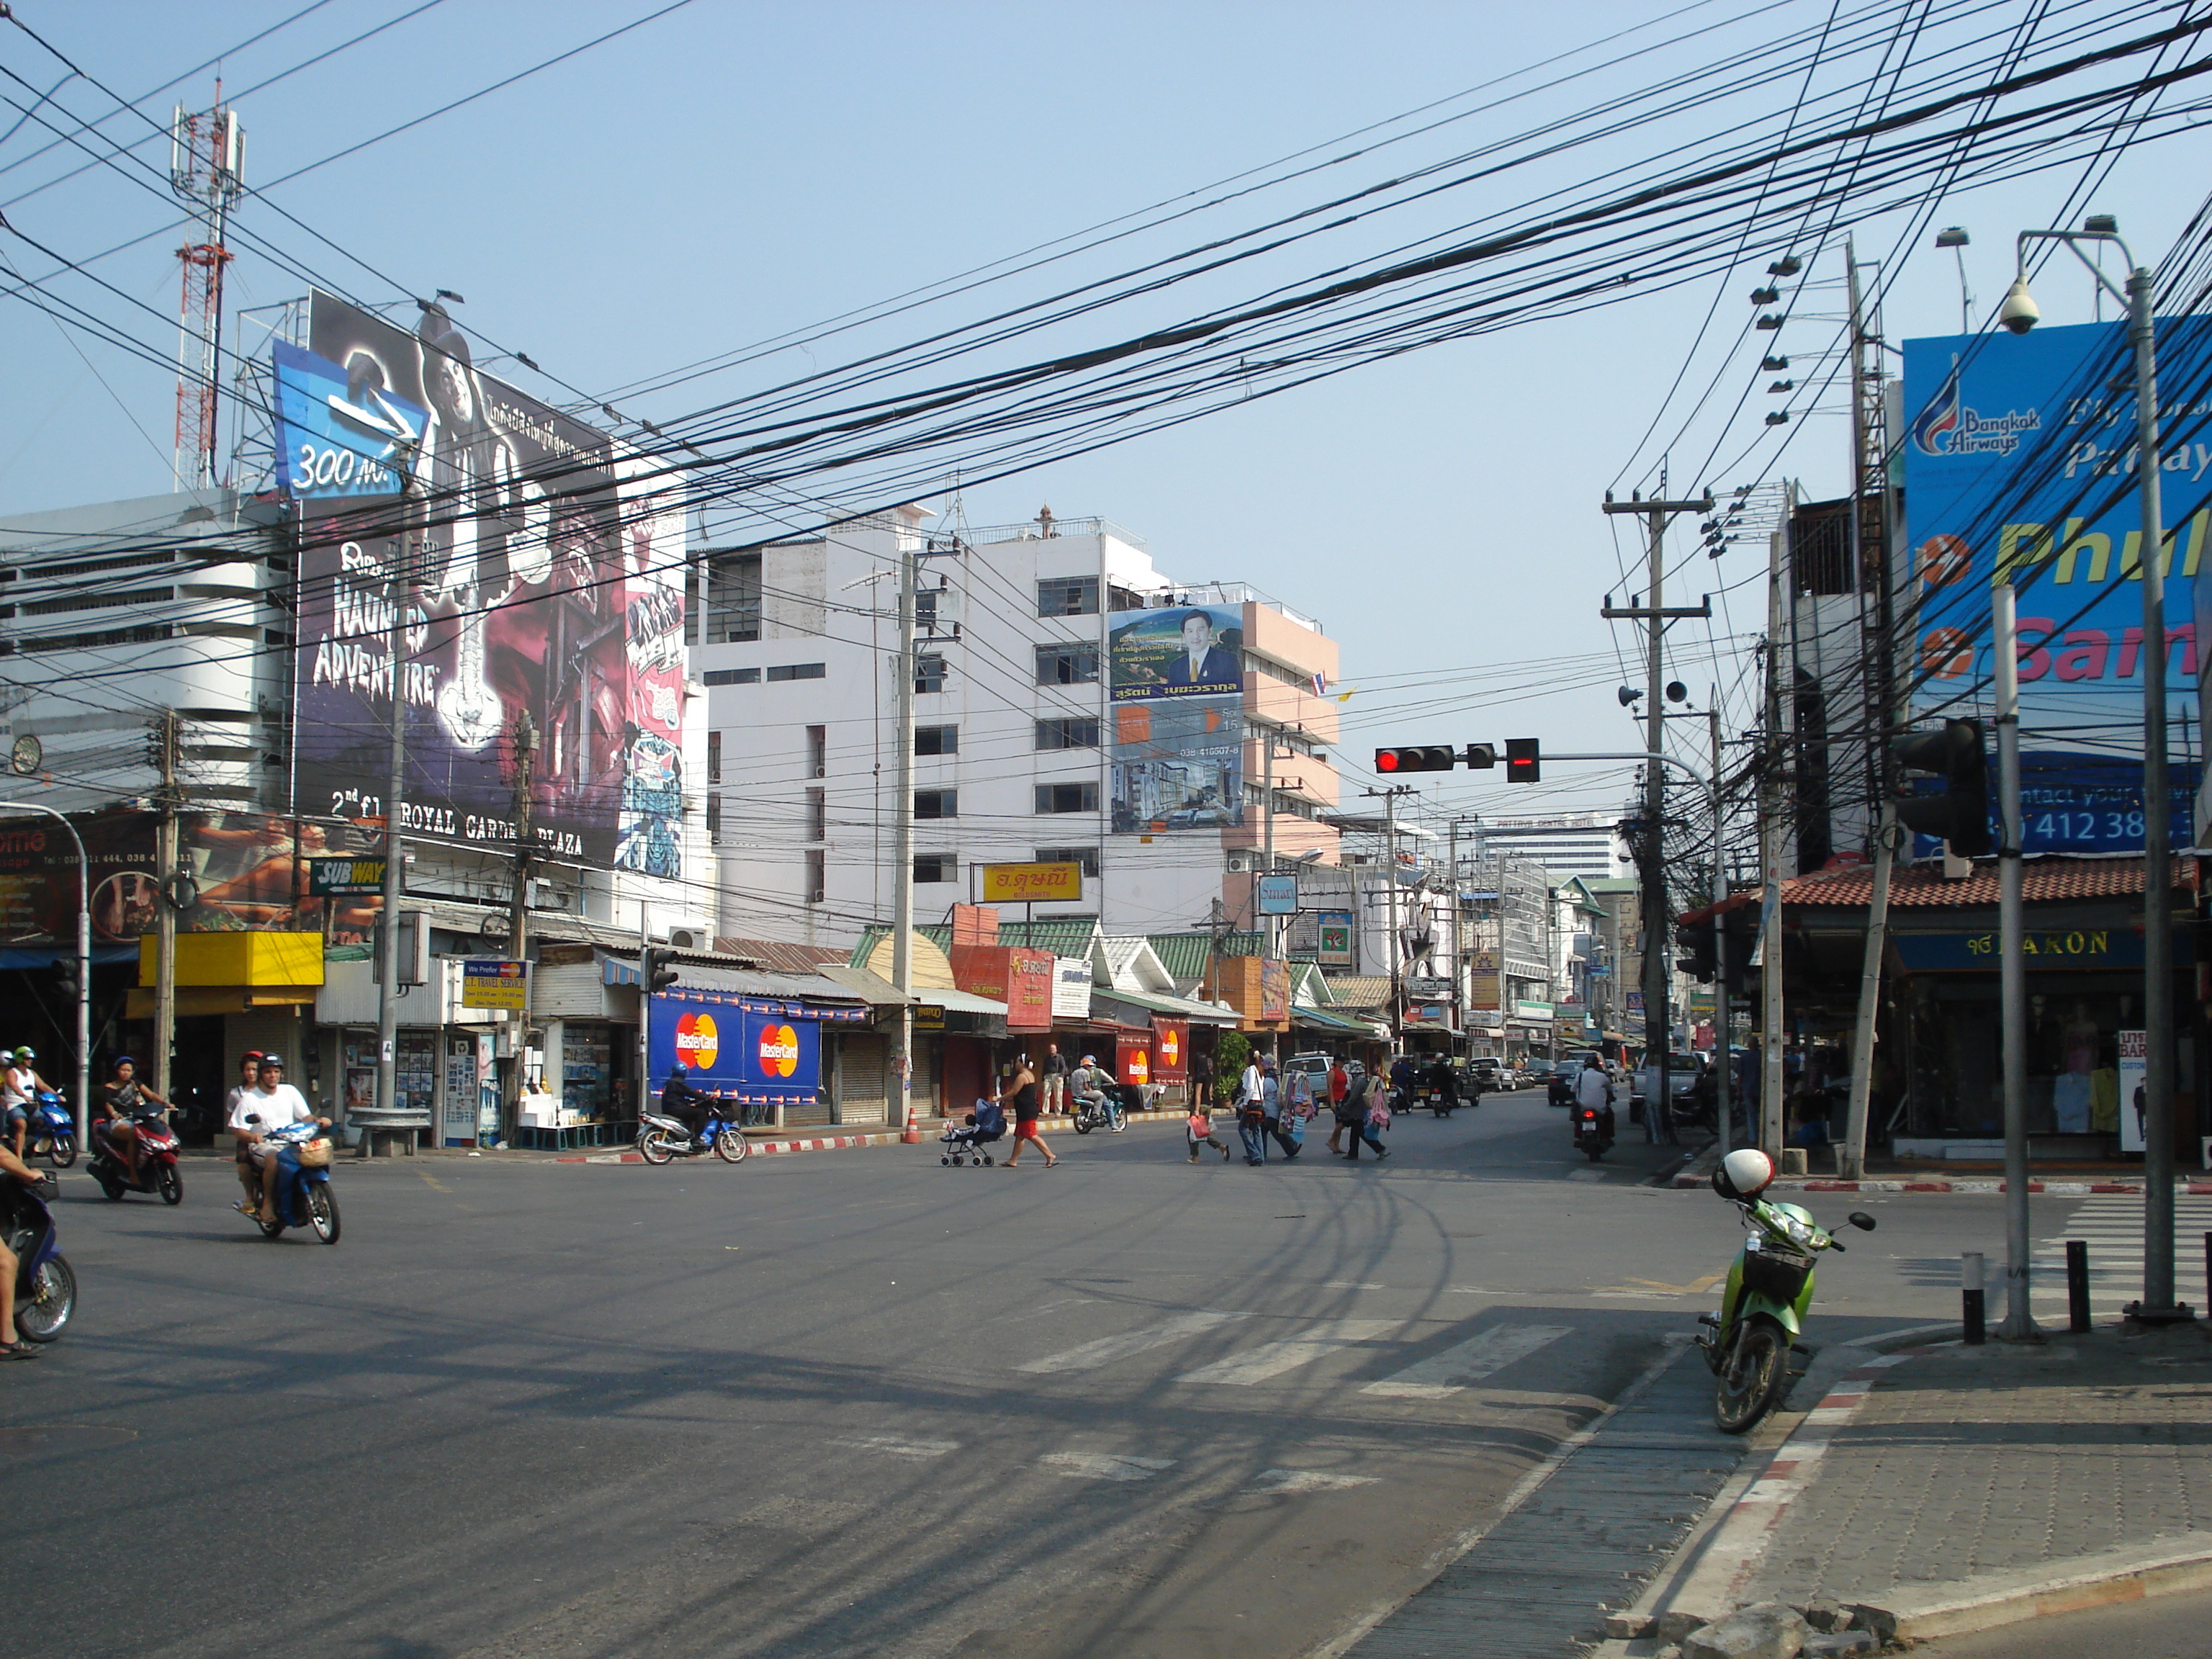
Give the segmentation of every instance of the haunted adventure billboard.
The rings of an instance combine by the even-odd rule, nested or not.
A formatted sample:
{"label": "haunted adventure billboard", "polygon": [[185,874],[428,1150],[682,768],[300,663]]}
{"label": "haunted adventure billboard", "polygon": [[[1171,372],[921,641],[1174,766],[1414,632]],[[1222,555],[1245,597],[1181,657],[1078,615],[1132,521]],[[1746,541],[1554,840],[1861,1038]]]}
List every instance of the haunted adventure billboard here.
{"label": "haunted adventure billboard", "polygon": [[[412,331],[317,293],[306,352],[288,348],[279,362],[280,437],[289,459],[280,472],[303,520],[297,689],[298,799],[304,812],[358,820],[382,817],[395,682],[405,707],[403,834],[501,849],[518,841],[519,733],[526,721],[537,734],[528,775],[532,839],[544,857],[678,878],[682,872],[683,516],[679,490],[669,472],[629,447],[477,370],[467,342],[441,307],[425,304]],[[395,665],[391,638],[396,610],[404,641]]]}

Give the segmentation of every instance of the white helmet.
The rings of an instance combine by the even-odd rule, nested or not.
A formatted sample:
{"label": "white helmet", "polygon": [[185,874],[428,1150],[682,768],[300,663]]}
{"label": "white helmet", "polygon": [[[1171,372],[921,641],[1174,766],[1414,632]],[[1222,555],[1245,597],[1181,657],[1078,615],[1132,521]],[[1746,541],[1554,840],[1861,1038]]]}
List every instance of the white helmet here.
{"label": "white helmet", "polygon": [[1771,1160],[1760,1150],[1745,1147],[1731,1152],[1723,1159],[1712,1184],[1725,1196],[1735,1198],[1752,1198],[1771,1183],[1775,1173]]}

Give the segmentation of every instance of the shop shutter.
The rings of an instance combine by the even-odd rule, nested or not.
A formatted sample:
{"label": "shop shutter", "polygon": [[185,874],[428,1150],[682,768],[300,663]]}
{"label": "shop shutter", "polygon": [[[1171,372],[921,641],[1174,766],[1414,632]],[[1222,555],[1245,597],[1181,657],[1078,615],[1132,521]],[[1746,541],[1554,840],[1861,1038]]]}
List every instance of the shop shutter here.
{"label": "shop shutter", "polygon": [[841,1030],[836,1035],[838,1121],[842,1123],[876,1123],[886,1121],[889,1112],[887,1096],[888,1054],[886,1039],[880,1034],[869,1031]]}

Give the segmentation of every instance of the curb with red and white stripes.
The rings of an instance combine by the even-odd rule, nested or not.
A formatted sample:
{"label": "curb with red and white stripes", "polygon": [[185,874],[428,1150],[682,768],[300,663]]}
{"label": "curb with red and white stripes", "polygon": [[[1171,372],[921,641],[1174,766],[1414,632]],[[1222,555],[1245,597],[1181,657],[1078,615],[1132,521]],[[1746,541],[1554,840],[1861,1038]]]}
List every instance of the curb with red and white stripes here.
{"label": "curb with red and white stripes", "polygon": [[[1784,1178],[1772,1182],[1768,1192],[1863,1193],[1867,1194],[1933,1193],[1997,1194],[2006,1190],[2006,1183],[1999,1179],[1844,1181],[1814,1178]],[[2030,1180],[2029,1193],[2070,1195],[2138,1194],[2145,1190],[2143,1181],[2095,1181]],[[1705,1189],[1710,1186],[1710,1177],[1683,1173],[1674,1177],[1673,1186],[1678,1189]],[[2191,1195],[2212,1195],[2212,1181],[2177,1182],[2176,1191]]]}
{"label": "curb with red and white stripes", "polygon": [[1875,1356],[1840,1376],[1741,1490],[1698,1548],[1695,1570],[1687,1579],[1655,1601],[1607,1619],[1607,1636],[1617,1641],[1656,1636],[1673,1641],[1735,1609],[1791,1506],[1808,1489],[1838,1431],[1849,1425],[1884,1371],[1930,1350],[1922,1346]]}
{"label": "curb with red and white stripes", "polygon": [[[762,1139],[750,1141],[750,1154],[784,1154],[887,1146],[902,1144],[902,1135],[897,1131],[871,1133],[787,1139]],[[641,1164],[645,1161],[640,1152],[632,1150],[618,1152],[611,1151],[561,1156],[542,1161],[560,1164]],[[1179,1111],[1144,1111],[1127,1114],[1130,1122],[1181,1121],[1185,1115]],[[936,1134],[925,1132],[921,1145],[938,1145]],[[1057,1127],[1066,1127],[1069,1120],[1061,1117]],[[1048,1127],[1055,1120],[1047,1119]]]}

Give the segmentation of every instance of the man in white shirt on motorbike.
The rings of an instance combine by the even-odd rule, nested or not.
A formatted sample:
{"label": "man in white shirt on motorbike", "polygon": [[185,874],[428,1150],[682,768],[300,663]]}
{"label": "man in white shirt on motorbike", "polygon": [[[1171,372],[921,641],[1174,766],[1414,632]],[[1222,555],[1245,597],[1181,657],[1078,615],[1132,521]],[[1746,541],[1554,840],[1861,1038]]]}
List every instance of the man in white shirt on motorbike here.
{"label": "man in white shirt on motorbike", "polygon": [[[243,1160],[250,1163],[259,1175],[259,1203],[258,1210],[248,1201],[234,1206],[266,1224],[278,1221],[274,1198],[279,1164],[268,1137],[272,1132],[301,1121],[327,1126],[329,1119],[318,1116],[296,1089],[283,1080],[283,1061],[274,1054],[264,1054],[258,1061],[256,1087],[239,1093],[229,1125],[238,1139]],[[249,1117],[258,1117],[258,1123],[246,1121]]]}
{"label": "man in white shirt on motorbike", "polygon": [[1597,1055],[1585,1054],[1583,1066],[1576,1081],[1575,1099],[1577,1110],[1593,1109],[1599,1111],[1605,1137],[1609,1140],[1614,1136],[1615,1122],[1613,1103],[1613,1091],[1612,1081]]}

